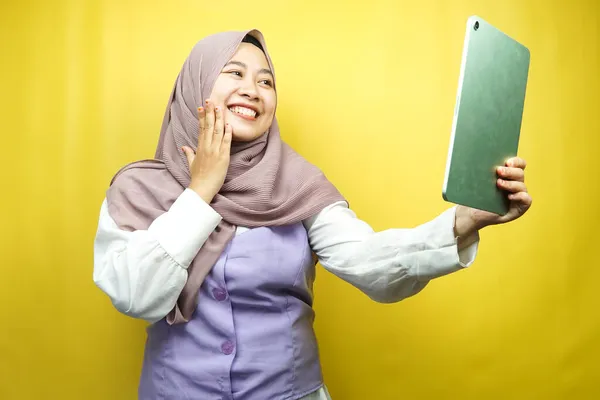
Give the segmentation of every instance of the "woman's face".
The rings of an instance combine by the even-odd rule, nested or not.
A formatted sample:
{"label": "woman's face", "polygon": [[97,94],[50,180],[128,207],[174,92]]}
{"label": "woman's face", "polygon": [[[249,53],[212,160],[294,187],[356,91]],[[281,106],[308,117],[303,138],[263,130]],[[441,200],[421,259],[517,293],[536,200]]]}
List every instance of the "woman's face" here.
{"label": "woman's face", "polygon": [[223,68],[214,85],[210,99],[216,106],[221,106],[225,111],[224,122],[231,124],[233,140],[243,142],[252,141],[266,132],[272,123],[275,112],[277,100],[276,93],[273,85],[274,79],[265,55],[261,50],[252,44],[243,42],[229,62]]}

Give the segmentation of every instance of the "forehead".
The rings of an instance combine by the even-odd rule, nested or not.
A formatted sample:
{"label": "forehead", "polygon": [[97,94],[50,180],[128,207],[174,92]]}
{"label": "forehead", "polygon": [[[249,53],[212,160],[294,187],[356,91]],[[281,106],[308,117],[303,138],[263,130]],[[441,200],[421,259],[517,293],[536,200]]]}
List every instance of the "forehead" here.
{"label": "forehead", "polygon": [[242,62],[247,65],[249,69],[258,69],[269,68],[268,62],[263,52],[259,48],[252,44],[243,42],[241,43],[236,52],[232,57],[230,61],[238,61]]}

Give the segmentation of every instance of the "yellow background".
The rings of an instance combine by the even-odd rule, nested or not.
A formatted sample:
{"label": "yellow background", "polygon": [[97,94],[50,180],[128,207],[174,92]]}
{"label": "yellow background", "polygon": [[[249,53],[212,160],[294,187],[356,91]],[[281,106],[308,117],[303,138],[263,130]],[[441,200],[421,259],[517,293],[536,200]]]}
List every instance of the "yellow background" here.
{"label": "yellow background", "polygon": [[531,67],[519,154],[528,161],[527,182],[535,202],[527,216],[515,223],[483,230],[480,252],[473,267],[431,283],[422,294],[395,305],[379,305],[319,267],[316,289],[317,328],[326,380],[334,400],[386,399],[600,399],[600,262],[597,254],[600,183],[600,4],[597,0],[421,1],[376,0],[364,1],[136,1],[28,0],[4,3],[0,9],[0,104],[2,141],[0,323],[0,399],[134,399],[145,337],[144,323],[119,315],[92,282],[92,248],[100,205],[112,174],[124,163],[153,155],[168,94],[184,59],[197,39],[216,31],[257,27],[263,31],[276,66],[280,102],[278,115],[285,139],[309,160],[317,164],[350,200],[355,211],[376,229],[412,226],[427,221],[450,206],[440,198],[467,16],[477,14],[530,47]]}

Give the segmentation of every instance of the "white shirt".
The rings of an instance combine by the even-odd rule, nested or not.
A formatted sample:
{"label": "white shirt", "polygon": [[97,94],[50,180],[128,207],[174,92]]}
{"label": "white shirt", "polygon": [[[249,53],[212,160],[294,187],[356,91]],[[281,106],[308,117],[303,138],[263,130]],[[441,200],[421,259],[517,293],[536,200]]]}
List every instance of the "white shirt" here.
{"label": "white shirt", "polygon": [[[344,201],[332,204],[313,217],[302,222],[307,230],[310,245],[324,268],[358,288],[373,300],[382,303],[398,302],[421,291],[429,281],[469,266],[475,259],[479,242],[478,233],[473,244],[459,251],[454,233],[455,207],[449,209],[430,221],[413,228],[392,229],[376,232],[365,222],[359,219]],[[168,211],[153,221],[147,230],[128,231],[120,230],[108,212],[106,198],[102,203],[94,249],[94,282],[111,300],[116,309],[126,315],[153,323],[165,317],[174,307],[187,279],[187,268],[211,233],[221,221],[221,216],[192,190],[186,189]],[[247,228],[237,227],[236,235],[242,234]]]}
{"label": "white shirt", "polygon": [[[459,251],[454,233],[455,207],[449,209],[431,221],[411,229],[390,229],[377,233],[365,222],[357,218],[346,202],[337,202],[327,207],[313,217],[303,222],[308,235],[310,245],[324,268],[350,283],[377,302],[397,302],[422,290],[431,280],[472,265],[477,252],[479,241],[478,232],[473,244]],[[187,268],[211,233],[223,218],[192,190],[186,189],[168,211],[153,221],[147,230],[129,231],[120,230],[108,212],[106,198],[102,203],[94,250],[94,283],[108,295],[116,309],[127,315],[153,323],[163,318],[174,306],[187,278]],[[324,386],[299,400],[331,400],[328,389]],[[248,228],[238,227],[235,235],[243,234]]]}

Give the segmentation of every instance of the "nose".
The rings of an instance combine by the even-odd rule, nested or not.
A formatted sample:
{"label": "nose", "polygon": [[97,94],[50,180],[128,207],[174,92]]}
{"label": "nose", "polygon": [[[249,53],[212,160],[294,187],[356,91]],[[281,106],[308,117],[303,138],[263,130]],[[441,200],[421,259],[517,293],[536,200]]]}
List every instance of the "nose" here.
{"label": "nose", "polygon": [[253,80],[249,79],[244,79],[241,83],[239,88],[238,91],[239,95],[251,100],[257,100],[258,98],[258,91],[256,85],[256,84]]}

